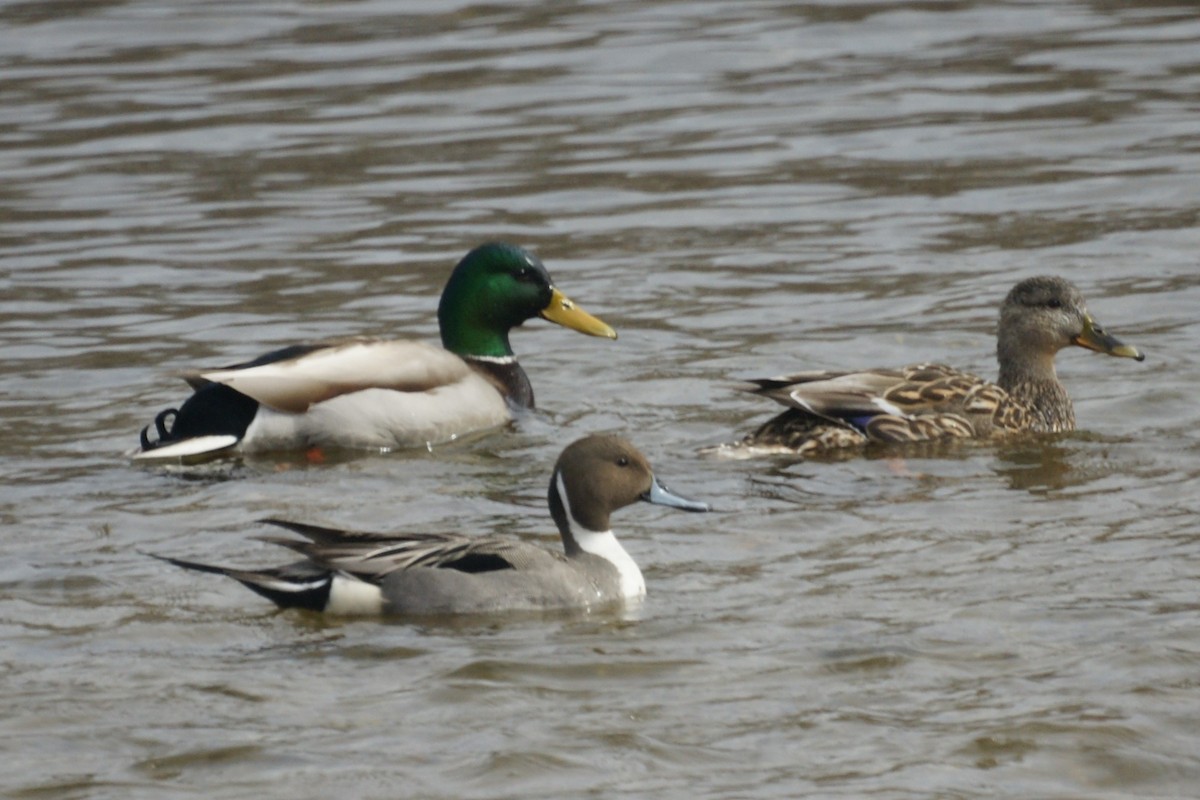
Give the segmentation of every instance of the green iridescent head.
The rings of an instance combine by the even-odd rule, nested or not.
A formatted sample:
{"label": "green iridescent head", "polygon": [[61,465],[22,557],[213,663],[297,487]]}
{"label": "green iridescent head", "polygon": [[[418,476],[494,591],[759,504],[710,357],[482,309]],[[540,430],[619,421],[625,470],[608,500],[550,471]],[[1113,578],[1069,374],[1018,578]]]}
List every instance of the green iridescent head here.
{"label": "green iridescent head", "polygon": [[538,316],[589,335],[617,338],[611,327],[585,312],[554,287],[552,280],[540,260],[523,248],[503,243],[488,243],[471,250],[455,267],[442,293],[438,311],[439,324],[443,346],[449,351],[466,356],[506,357],[513,355],[508,339],[509,331],[526,320]]}

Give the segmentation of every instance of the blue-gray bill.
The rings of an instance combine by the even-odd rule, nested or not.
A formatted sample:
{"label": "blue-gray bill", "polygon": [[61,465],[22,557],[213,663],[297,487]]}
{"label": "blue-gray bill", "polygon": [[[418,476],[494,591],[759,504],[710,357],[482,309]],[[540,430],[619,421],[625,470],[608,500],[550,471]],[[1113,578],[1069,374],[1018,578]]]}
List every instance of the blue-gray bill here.
{"label": "blue-gray bill", "polygon": [[690,500],[674,493],[654,478],[650,490],[641,495],[641,499],[647,502],[693,512],[707,512],[712,508],[706,503]]}

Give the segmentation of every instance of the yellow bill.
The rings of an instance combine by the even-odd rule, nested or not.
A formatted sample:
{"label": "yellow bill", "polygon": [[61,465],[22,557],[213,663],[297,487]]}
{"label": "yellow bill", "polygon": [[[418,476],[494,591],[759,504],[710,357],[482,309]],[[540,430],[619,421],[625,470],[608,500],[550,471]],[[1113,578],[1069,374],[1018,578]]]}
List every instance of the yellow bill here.
{"label": "yellow bill", "polygon": [[578,307],[573,301],[556,288],[552,288],[551,302],[539,313],[543,318],[557,324],[589,335],[613,339],[617,339],[617,333],[607,324]]}

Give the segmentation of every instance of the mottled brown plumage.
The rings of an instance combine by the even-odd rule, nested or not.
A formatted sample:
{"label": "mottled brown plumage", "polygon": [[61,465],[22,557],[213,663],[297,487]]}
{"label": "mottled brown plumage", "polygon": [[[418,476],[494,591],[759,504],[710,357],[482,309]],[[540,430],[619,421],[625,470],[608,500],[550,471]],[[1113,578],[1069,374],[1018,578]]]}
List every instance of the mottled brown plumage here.
{"label": "mottled brown plumage", "polygon": [[1068,393],[1055,374],[1054,359],[1058,351],[1072,344],[1115,356],[1144,359],[1140,352],[1104,332],[1088,314],[1083,298],[1073,285],[1059,277],[1037,277],[1019,282],[1009,293],[1001,307],[997,352],[1001,372],[996,383],[942,364],[919,364],[897,369],[876,369],[857,372],[815,371],[753,381],[750,391],[777,401],[788,408],[737,443],[716,448],[720,454],[738,458],[773,453],[805,455],[873,442],[904,443],[959,439],[983,439],[1023,432],[1063,432],[1075,429],[1074,411]]}

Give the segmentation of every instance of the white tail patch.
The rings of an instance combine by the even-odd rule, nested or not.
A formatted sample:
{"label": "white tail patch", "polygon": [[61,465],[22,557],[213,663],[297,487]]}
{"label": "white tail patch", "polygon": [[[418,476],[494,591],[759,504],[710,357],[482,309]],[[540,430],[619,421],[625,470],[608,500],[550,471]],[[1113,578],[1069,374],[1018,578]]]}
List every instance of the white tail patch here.
{"label": "white tail patch", "polygon": [[133,460],[151,461],[156,460],[167,460],[215,453],[234,446],[239,442],[239,438],[231,435],[211,435],[191,438],[145,451],[140,451],[132,454]]}
{"label": "white tail patch", "polygon": [[324,611],[331,614],[344,615],[379,615],[383,610],[383,596],[380,587],[345,574],[337,573],[332,578],[328,600]]}

